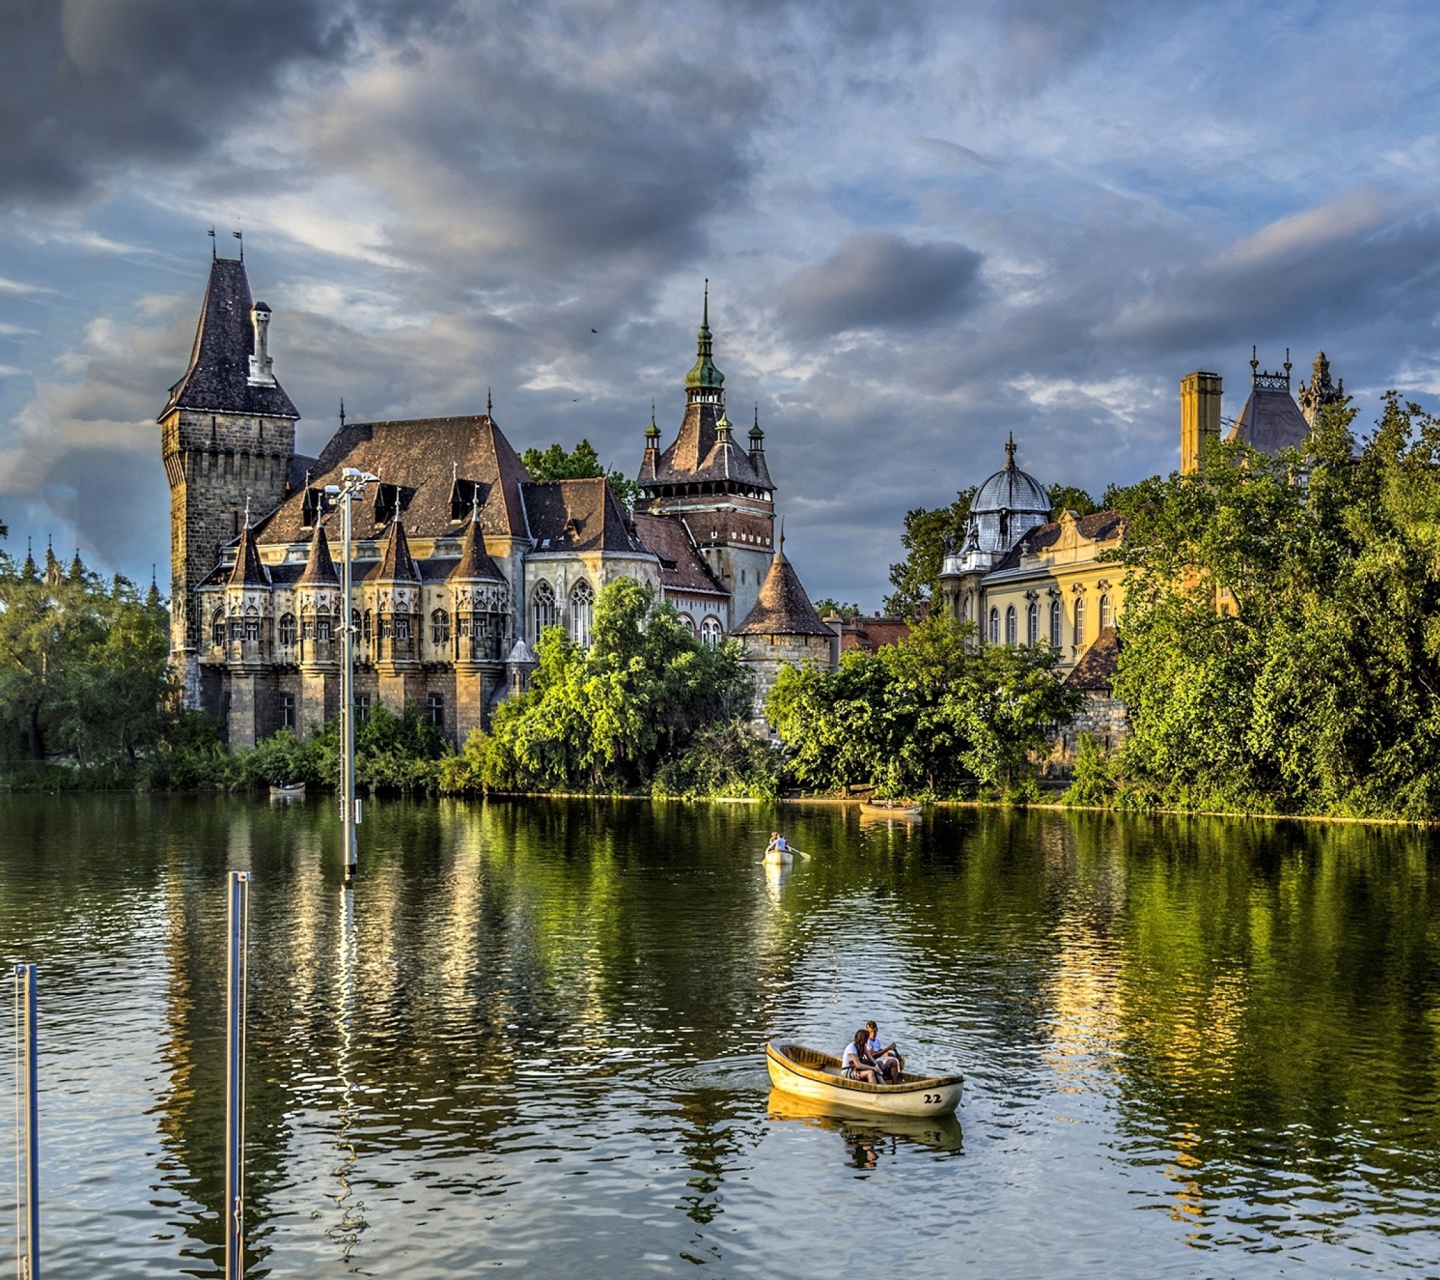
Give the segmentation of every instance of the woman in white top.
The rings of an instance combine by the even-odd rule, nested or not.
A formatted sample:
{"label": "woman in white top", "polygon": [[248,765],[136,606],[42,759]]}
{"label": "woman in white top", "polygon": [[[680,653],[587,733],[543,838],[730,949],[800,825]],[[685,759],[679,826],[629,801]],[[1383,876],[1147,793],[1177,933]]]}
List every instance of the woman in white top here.
{"label": "woman in white top", "polygon": [[885,1080],[870,1054],[867,1045],[867,1031],[863,1028],[856,1031],[852,1042],[846,1045],[842,1055],[842,1072],[848,1078],[874,1084],[884,1084]]}

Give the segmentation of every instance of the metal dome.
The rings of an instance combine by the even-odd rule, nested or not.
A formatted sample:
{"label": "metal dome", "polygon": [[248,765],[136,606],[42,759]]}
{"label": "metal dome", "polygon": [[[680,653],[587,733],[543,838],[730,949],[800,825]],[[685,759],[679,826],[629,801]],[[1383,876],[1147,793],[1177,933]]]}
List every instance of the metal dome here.
{"label": "metal dome", "polygon": [[1006,444],[1007,462],[1004,468],[987,478],[978,489],[969,507],[972,513],[1008,512],[1014,514],[1038,514],[1048,518],[1051,507],[1048,491],[1033,477],[1014,465],[1014,447],[1013,436]]}

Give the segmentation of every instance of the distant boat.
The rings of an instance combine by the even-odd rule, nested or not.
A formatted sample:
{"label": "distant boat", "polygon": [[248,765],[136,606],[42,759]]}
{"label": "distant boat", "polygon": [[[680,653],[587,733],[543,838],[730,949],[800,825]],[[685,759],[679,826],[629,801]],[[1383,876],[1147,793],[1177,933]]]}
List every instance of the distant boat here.
{"label": "distant boat", "polygon": [[283,784],[272,784],[269,789],[270,799],[279,799],[288,801],[305,798],[306,788],[304,783],[296,784],[281,783]]}
{"label": "distant boat", "polygon": [[810,1100],[844,1107],[854,1111],[893,1116],[938,1117],[952,1114],[960,1102],[964,1077],[959,1074],[926,1076],[904,1071],[898,1084],[876,1085],[844,1077],[840,1058],[787,1041],[774,1041],[766,1045],[767,1065],[772,1085],[777,1089]]}
{"label": "distant boat", "polygon": [[919,818],[921,814],[921,805],[900,802],[862,801],[860,806],[862,815],[895,818]]}

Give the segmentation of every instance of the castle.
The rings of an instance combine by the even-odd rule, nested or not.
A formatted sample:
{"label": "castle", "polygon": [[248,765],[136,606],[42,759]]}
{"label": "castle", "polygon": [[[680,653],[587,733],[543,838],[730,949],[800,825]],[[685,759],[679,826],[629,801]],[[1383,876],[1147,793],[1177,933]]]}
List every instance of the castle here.
{"label": "castle", "polygon": [[269,349],[270,307],[253,299],[243,261],[214,257],[189,364],[158,418],[172,502],[171,650],[186,705],[218,716],[231,745],[249,745],[285,726],[301,733],[338,715],[344,618],[328,494],[349,467],[378,477],[353,509],[351,626],[355,634],[357,720],[378,704],[397,712],[410,700],[453,743],[486,724],[497,699],[525,687],[543,629],[559,625],[576,644],[589,645],[596,595],[612,580],[625,576],[655,587],[701,640],[738,636],[757,678],[757,707],[781,655],[828,657],[829,638],[775,537],[775,502],[758,415],[742,447],[725,413],[723,376],[714,363],[707,290],[695,364],[685,378],[686,408],[677,438],[663,450],[653,413],[647,430],[635,512],[625,511],[605,478],[534,481],[488,409],[484,415],[367,423],[344,422],[316,459],[295,453],[296,407],[277,379]]}

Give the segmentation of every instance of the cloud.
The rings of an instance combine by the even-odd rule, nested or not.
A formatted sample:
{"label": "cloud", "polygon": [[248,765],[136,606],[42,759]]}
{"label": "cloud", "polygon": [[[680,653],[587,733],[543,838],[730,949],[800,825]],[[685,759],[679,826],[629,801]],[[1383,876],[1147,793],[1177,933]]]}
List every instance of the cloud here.
{"label": "cloud", "polygon": [[869,230],[851,235],[826,263],[800,269],[779,286],[779,311],[796,337],[813,338],[858,329],[910,329],[954,316],[978,301],[981,255],[964,245],[951,242],[912,243],[895,234]]}

